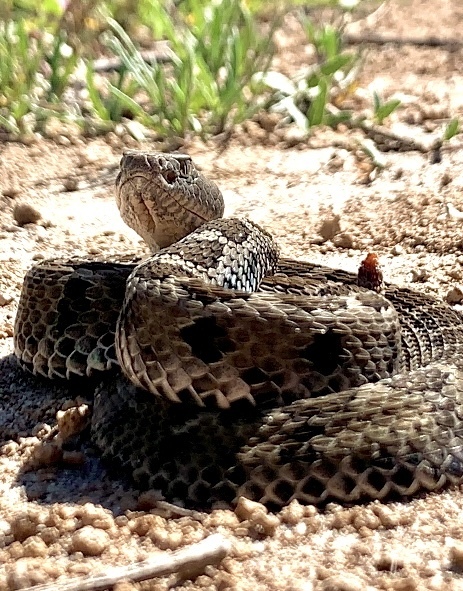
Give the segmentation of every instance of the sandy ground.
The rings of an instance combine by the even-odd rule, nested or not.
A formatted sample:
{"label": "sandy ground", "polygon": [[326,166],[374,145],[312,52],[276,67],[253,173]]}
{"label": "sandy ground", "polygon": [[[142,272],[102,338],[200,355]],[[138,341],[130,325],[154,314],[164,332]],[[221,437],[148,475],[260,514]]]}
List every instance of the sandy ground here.
{"label": "sandy ground", "polygon": [[[44,443],[56,423],[56,412],[88,399],[92,393],[83,385],[71,389],[27,376],[17,368],[12,352],[12,328],[24,271],[41,258],[89,253],[147,251],[139,239],[120,219],[111,191],[122,147],[135,146],[128,138],[109,137],[90,141],[58,134],[54,142],[42,140],[27,146],[16,143],[0,144],[0,444],[0,591],[11,590],[95,572],[107,565],[123,565],[162,551],[178,549],[217,531],[233,542],[231,551],[218,568],[209,566],[196,580],[181,582],[168,578],[118,586],[118,591],[137,589],[163,590],[175,584],[181,589],[310,591],[403,590],[463,590],[463,496],[457,489],[403,503],[374,504],[348,508],[331,504],[324,512],[294,504],[261,523],[253,511],[222,510],[183,516],[153,506],[153,500],[107,472],[92,448],[57,459]],[[224,189],[228,215],[245,215],[269,228],[281,244],[282,254],[355,271],[367,252],[378,252],[386,279],[442,296],[461,308],[463,283],[463,237],[461,233],[463,205],[463,158],[458,137],[443,149],[441,162],[431,165],[429,154],[414,152],[384,154],[386,168],[376,175],[355,143],[356,133],[318,130],[307,142],[297,142],[291,130],[277,130],[256,121],[239,130],[225,151],[197,143],[187,146],[196,163]],[[443,120],[463,114],[463,50],[389,45],[369,48],[355,105],[358,110],[371,103],[372,89],[403,99],[403,106],[392,119],[393,130],[428,141],[441,134]],[[375,32],[457,39],[463,26],[463,7],[459,1],[396,0],[373,27]],[[279,67],[289,72],[304,67],[309,55],[301,49],[300,31],[290,18],[280,39]],[[40,218],[21,226],[16,220],[23,204],[30,204]]]}

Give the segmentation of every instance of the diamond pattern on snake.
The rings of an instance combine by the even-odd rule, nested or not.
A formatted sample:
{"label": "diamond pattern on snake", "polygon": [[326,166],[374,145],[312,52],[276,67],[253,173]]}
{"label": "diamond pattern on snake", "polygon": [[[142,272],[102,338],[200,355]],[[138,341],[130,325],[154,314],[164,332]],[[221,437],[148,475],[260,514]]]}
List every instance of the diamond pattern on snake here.
{"label": "diamond pattern on snake", "polygon": [[101,377],[101,384],[96,388],[91,431],[93,440],[107,462],[130,475],[141,489],[153,489],[169,501],[200,508],[235,502],[241,494],[276,509],[296,499],[303,503],[323,504],[329,501],[351,503],[375,499],[402,498],[460,483],[463,475],[463,316],[436,298],[388,284],[378,293],[360,286],[354,274],[281,257],[273,236],[248,219],[223,219],[224,203],[218,186],[203,176],[187,155],[129,151],[123,154],[116,183],[116,201],[124,221],[147,242],[154,254],[140,263],[97,258],[45,261],[30,269],[25,278],[15,325],[15,353],[22,367],[34,374],[64,380]]}

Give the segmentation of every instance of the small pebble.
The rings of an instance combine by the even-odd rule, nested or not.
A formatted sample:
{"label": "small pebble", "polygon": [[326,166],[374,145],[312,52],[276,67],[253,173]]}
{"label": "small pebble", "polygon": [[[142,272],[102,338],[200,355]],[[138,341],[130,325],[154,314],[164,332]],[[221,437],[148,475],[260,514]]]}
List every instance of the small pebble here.
{"label": "small pebble", "polygon": [[373,512],[378,518],[382,526],[387,529],[392,529],[396,527],[401,523],[400,519],[400,515],[392,510],[388,507],[380,504],[372,504],[371,508]]}
{"label": "small pebble", "polygon": [[442,188],[446,186],[451,183],[453,179],[451,175],[450,175],[448,171],[445,171],[442,176],[440,182],[440,187]]}
{"label": "small pebble", "polygon": [[293,500],[290,504],[284,507],[280,513],[280,518],[285,522],[294,525],[300,522],[304,515],[304,507],[297,500]]}
{"label": "small pebble", "polygon": [[419,269],[412,269],[411,272],[411,281],[414,282],[425,282],[429,277],[429,273],[426,269],[422,268],[417,268]]}
{"label": "small pebble", "polygon": [[351,574],[345,573],[342,575],[334,575],[324,580],[320,587],[321,590],[326,591],[364,591],[366,587],[364,581],[358,577]]}
{"label": "small pebble", "polygon": [[453,568],[459,570],[463,570],[463,543],[455,540],[453,540],[453,544],[450,548],[449,558]]}
{"label": "small pebble", "polygon": [[10,303],[13,299],[13,297],[9,295],[4,294],[0,292],[0,306],[4,306]]}
{"label": "small pebble", "polygon": [[40,509],[36,510],[34,509],[23,512],[14,517],[10,524],[11,528],[11,533],[13,536],[15,541],[22,542],[31,536],[35,535],[37,532],[37,524],[43,522],[44,517],[43,516]]}
{"label": "small pebble", "polygon": [[140,142],[146,139],[146,128],[140,123],[134,120],[130,120],[124,125],[133,138]]}
{"label": "small pebble", "polygon": [[57,144],[60,145],[67,147],[71,145],[71,139],[64,135],[56,135],[54,139]]}
{"label": "small pebble", "polygon": [[396,572],[404,567],[404,561],[402,557],[396,554],[388,552],[380,555],[377,559],[375,563],[376,568],[380,571]]}
{"label": "small pebble", "polygon": [[83,525],[90,525],[95,528],[99,529],[108,530],[114,528],[114,519],[111,513],[100,506],[96,506],[91,503],[87,503],[83,506],[82,511],[81,520]]}
{"label": "small pebble", "polygon": [[393,582],[393,586],[390,588],[396,591],[417,591],[418,587],[418,582],[412,577],[408,577],[401,579],[399,579]]}
{"label": "small pebble", "polygon": [[5,231],[11,233],[15,233],[21,231],[21,228],[16,225],[7,225],[9,226],[5,226],[4,229]]}
{"label": "small pebble", "polygon": [[354,244],[353,238],[351,234],[344,232],[333,237],[332,241],[335,246],[341,248],[350,249],[348,248],[353,248]]}
{"label": "small pebble", "polygon": [[113,591],[137,591],[138,587],[137,587],[133,584],[127,581],[123,582],[116,583],[113,588]]}
{"label": "small pebble", "polygon": [[267,535],[272,535],[280,522],[279,518],[275,515],[269,514],[267,509],[263,504],[252,501],[244,497],[240,497],[235,510],[237,517],[243,521],[248,521],[251,526],[258,532]]}
{"label": "small pebble", "polygon": [[463,279],[463,275],[462,271],[458,268],[451,268],[447,273],[450,278],[457,281]]}
{"label": "small pebble", "polygon": [[291,126],[287,128],[286,127],[284,136],[286,147],[294,147],[302,143],[302,144],[306,142],[308,137],[308,132],[305,130],[295,126]]}
{"label": "small pebble", "polygon": [[109,545],[110,541],[110,538],[106,531],[89,526],[84,526],[72,535],[72,548],[73,552],[81,552],[86,556],[98,556],[102,554]]}
{"label": "small pebble", "polygon": [[52,466],[61,462],[62,460],[62,451],[59,445],[54,441],[46,441],[41,443],[35,447],[33,453],[33,457],[34,461],[37,466]]}
{"label": "small pebble", "polygon": [[457,285],[456,285],[450,289],[447,293],[445,297],[447,303],[452,304],[459,304],[463,302],[463,286]]}
{"label": "small pebble", "polygon": [[24,541],[23,546],[24,555],[31,557],[45,557],[48,553],[48,549],[46,544],[41,537],[35,535],[30,537],[29,537]]}
{"label": "small pebble", "polygon": [[87,404],[81,404],[80,406],[58,411],[56,416],[58,428],[62,440],[66,440],[73,436],[82,432],[87,426],[90,420],[90,410]]}
{"label": "small pebble", "polygon": [[341,231],[340,222],[340,215],[333,215],[333,217],[325,218],[322,223],[318,230],[318,232],[325,241],[330,240],[337,234]]}
{"label": "small pebble", "polygon": [[13,199],[14,198],[18,195],[20,191],[18,187],[10,186],[11,187],[4,188],[2,191],[3,196]]}
{"label": "small pebble", "polygon": [[73,177],[69,177],[64,180],[63,185],[65,190],[69,192],[77,191],[79,187],[79,183],[77,178]]}
{"label": "small pebble", "polygon": [[269,133],[273,131],[282,118],[280,114],[276,113],[270,113],[266,111],[262,111],[257,115],[258,122],[263,129]]}
{"label": "small pebble", "polygon": [[37,223],[41,218],[41,214],[35,207],[28,203],[19,203],[14,206],[13,212],[13,216],[18,225],[21,226],[31,223]]}

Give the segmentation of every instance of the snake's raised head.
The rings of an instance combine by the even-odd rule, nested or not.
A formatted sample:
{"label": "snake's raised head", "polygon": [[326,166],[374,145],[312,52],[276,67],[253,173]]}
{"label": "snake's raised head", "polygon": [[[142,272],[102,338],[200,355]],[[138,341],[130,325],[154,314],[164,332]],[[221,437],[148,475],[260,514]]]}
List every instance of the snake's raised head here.
{"label": "snake's raised head", "polygon": [[198,172],[190,157],[182,154],[169,154],[141,151],[128,151],[123,154],[120,164],[120,171],[116,180],[116,201],[124,221],[142,237],[153,251],[166,247],[184,237],[206,222],[223,216],[224,207],[223,197],[217,186]]}

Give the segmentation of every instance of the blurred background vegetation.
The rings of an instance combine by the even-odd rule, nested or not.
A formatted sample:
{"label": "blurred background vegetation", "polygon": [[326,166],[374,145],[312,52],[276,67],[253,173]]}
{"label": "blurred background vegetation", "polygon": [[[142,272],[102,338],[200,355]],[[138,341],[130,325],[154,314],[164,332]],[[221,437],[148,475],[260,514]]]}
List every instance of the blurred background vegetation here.
{"label": "blurred background vegetation", "polygon": [[[361,49],[344,49],[341,32],[353,10],[363,16],[381,4],[378,0],[290,0],[285,1],[247,0],[80,0],[3,0],[0,4],[0,131],[3,137],[17,137],[45,131],[51,120],[71,124],[88,134],[103,133],[117,125],[133,122],[156,138],[181,137],[196,134],[206,137],[228,131],[261,110],[272,110],[280,113],[283,121],[294,123],[306,131],[319,124],[335,126],[341,121],[352,121],[353,114],[342,108],[342,99],[355,85],[361,63]],[[299,19],[308,44],[312,44],[316,60],[290,78],[273,69],[274,35],[290,10]],[[398,101],[383,102],[375,96],[373,113],[380,124],[398,105]],[[330,23],[316,21],[312,16],[317,8],[335,9],[337,17]]]}

